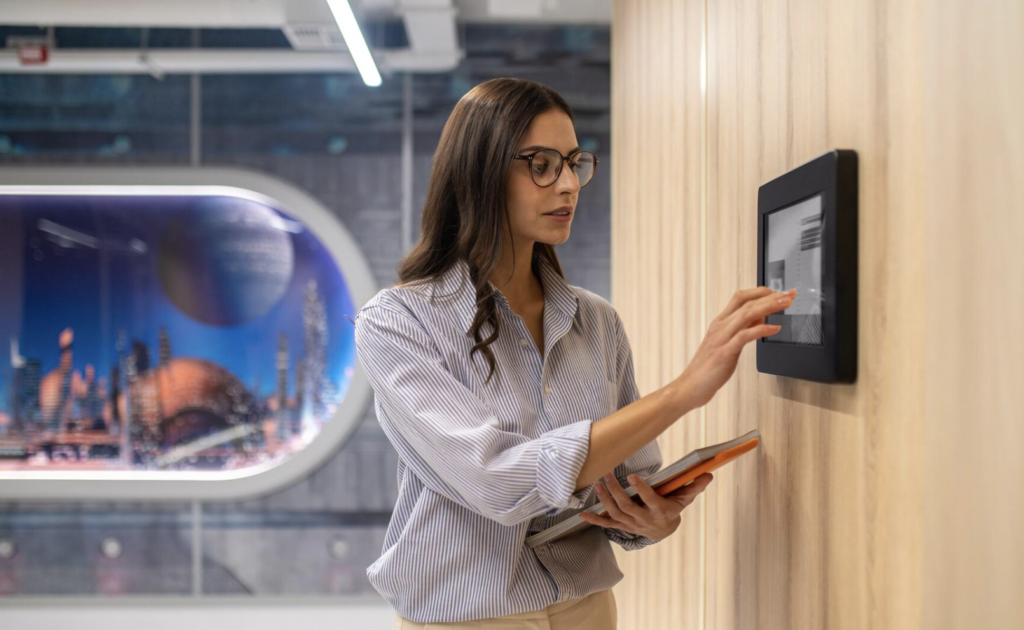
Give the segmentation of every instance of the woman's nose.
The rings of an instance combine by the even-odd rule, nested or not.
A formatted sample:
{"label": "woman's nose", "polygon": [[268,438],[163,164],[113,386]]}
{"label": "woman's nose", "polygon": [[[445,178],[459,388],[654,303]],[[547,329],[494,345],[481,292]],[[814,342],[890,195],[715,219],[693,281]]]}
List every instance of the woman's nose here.
{"label": "woman's nose", "polygon": [[563,167],[556,183],[556,187],[561,191],[576,191],[580,189],[579,180],[576,174],[568,164],[563,164]]}

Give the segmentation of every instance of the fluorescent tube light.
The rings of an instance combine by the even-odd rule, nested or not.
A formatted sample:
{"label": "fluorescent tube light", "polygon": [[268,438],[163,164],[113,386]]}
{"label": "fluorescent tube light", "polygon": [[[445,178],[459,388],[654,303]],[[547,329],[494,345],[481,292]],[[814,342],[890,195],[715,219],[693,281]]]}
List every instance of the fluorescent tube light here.
{"label": "fluorescent tube light", "polygon": [[349,51],[366,85],[373,87],[381,85],[382,79],[370,53],[369,49],[358,25],[348,0],[326,0],[344,38]]}

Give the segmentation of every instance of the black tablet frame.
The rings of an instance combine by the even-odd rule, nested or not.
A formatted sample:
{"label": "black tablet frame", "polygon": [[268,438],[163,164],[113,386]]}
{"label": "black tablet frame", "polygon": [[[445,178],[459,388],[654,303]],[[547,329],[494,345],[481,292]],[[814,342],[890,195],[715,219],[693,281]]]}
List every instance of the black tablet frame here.
{"label": "black tablet frame", "polygon": [[767,286],[764,258],[767,235],[767,215],[821,194],[824,221],[822,263],[822,291],[826,298],[822,305],[823,344],[814,346],[769,341],[765,337],[757,341],[757,368],[759,372],[826,383],[854,383],[857,373],[858,292],[858,159],[855,151],[837,149],[824,154],[762,185],[758,192],[758,286]]}

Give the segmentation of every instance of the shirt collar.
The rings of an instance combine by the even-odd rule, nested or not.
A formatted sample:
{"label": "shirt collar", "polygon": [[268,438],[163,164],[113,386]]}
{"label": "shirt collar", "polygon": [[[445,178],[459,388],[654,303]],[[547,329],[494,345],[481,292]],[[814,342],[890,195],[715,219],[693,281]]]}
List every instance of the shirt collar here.
{"label": "shirt collar", "polygon": [[[451,305],[456,311],[461,328],[468,333],[471,329],[476,312],[475,291],[469,273],[469,265],[464,259],[458,259],[450,268],[438,276],[434,297],[452,299]],[[544,257],[536,257],[540,271],[540,278],[545,294],[545,311],[551,306],[561,318],[574,321],[582,330],[582,317],[579,307],[579,297],[575,291]],[[507,298],[489,281],[490,286],[495,292],[495,297],[498,302],[508,308]]]}

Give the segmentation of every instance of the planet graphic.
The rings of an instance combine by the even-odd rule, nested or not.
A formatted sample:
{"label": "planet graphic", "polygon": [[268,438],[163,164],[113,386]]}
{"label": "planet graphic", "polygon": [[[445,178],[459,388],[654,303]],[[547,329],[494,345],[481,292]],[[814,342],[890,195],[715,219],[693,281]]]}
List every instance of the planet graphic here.
{"label": "planet graphic", "polygon": [[292,238],[287,228],[295,222],[285,220],[272,208],[252,200],[225,196],[204,199],[191,211],[173,220],[162,236],[158,253],[158,272],[162,288],[172,303],[185,314],[202,323],[217,326],[233,326],[253,320],[267,313],[281,298],[290,283],[294,268],[294,252]]}

